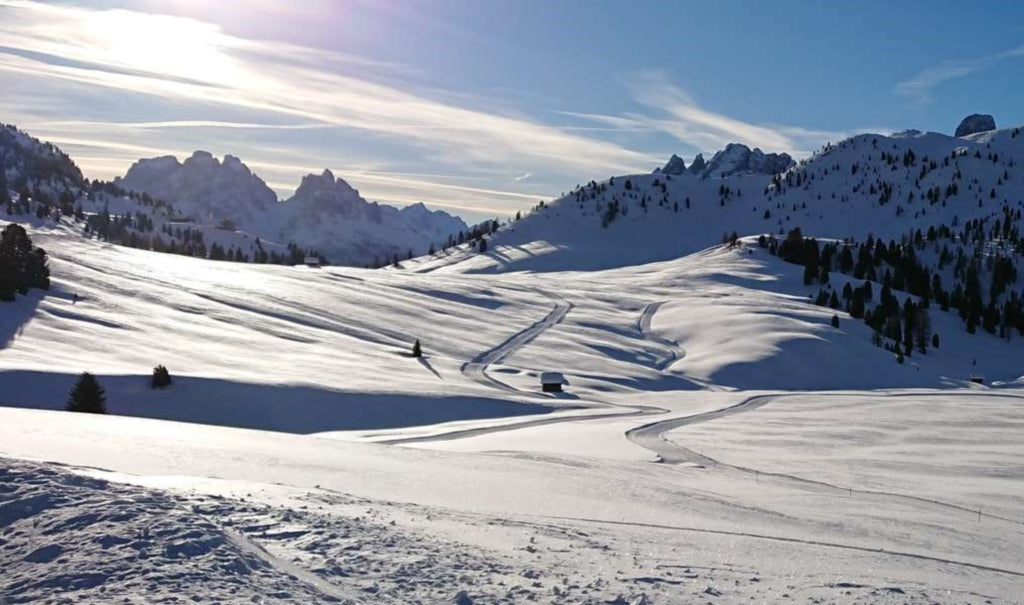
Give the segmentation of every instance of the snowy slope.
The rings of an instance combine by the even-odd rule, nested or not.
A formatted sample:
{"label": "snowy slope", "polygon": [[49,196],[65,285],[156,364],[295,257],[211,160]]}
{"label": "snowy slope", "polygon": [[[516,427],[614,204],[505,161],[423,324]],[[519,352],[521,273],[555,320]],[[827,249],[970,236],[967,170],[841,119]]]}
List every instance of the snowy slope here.
{"label": "snowy slope", "polygon": [[[977,354],[993,379],[1012,380],[1022,375],[1011,346],[993,336],[952,331],[935,312],[945,345],[903,365],[870,343],[866,328],[843,313],[839,330],[828,325],[829,311],[809,303],[800,270],[754,245],[715,248],[682,259],[607,271],[491,275],[228,264],[106,245],[42,223],[29,231],[51,253],[54,290],[18,298],[3,316],[0,385],[4,404],[41,409],[0,408],[0,455],[38,462],[0,460],[7,488],[0,495],[0,520],[7,529],[0,594],[10,602],[34,602],[45,596],[155,600],[166,595],[230,600],[261,594],[266,602],[452,602],[462,592],[475,602],[773,602],[1018,603],[1024,514],[1016,494],[1023,451],[1012,436],[1022,421],[1019,391],[1002,389],[877,393],[764,393],[763,388],[805,389],[964,385],[969,356]],[[76,372],[93,370],[107,388],[112,416],[92,417],[58,411]],[[563,370],[570,384],[562,398],[538,394],[537,372]],[[149,368],[166,363],[176,382],[164,393],[147,388]],[[943,411],[905,442],[903,429],[931,406]],[[952,434],[961,427],[988,424],[998,418],[999,436]],[[424,342],[425,360],[404,357],[413,337]],[[905,449],[919,440],[930,440],[928,457]],[[824,401],[841,422],[829,423],[815,402]],[[970,481],[937,481],[952,471]],[[195,422],[272,430],[202,426]]]}
{"label": "snowy slope", "polygon": [[[31,230],[34,241],[50,252],[53,289],[44,295],[36,290],[6,308],[0,354],[4,404],[59,409],[76,374],[87,370],[106,378],[114,413],[304,432],[406,425],[547,411],[520,403],[591,405],[646,403],[662,392],[717,388],[863,388],[963,384],[972,371],[982,371],[990,381],[1011,382],[1021,377],[1016,342],[962,331],[956,314],[934,310],[931,317],[944,346],[899,365],[891,354],[870,344],[870,329],[843,313],[809,304],[818,286],[803,286],[800,267],[785,263],[755,245],[736,249],[718,248],[676,261],[600,273],[557,273],[491,276],[348,269],[260,266],[216,262],[118,247],[85,240],[63,227]],[[537,395],[537,373],[553,369],[564,372],[573,386],[563,400]],[[180,381],[170,392],[154,394],[146,386],[151,367],[164,363]],[[807,359],[828,359],[829,372],[806,372]],[[406,356],[417,338],[427,355],[420,361]],[[283,411],[275,405],[282,397],[301,402]],[[833,312],[842,317],[839,330],[828,325]],[[533,394],[526,399],[495,382]],[[252,413],[241,413],[242,401],[252,406]]]}
{"label": "snowy slope", "polygon": [[[722,178],[686,173],[680,176],[657,174],[626,175],[587,184],[540,208],[495,234],[484,255],[457,251],[417,261],[416,269],[430,271],[453,266],[460,272],[595,270],[665,260],[693,253],[721,242],[724,235],[784,234],[798,226],[808,235],[821,238],[864,240],[868,235],[897,240],[909,231],[998,215],[1005,203],[1018,210],[1024,203],[1024,137],[1017,128],[978,133],[965,138],[911,131],[890,136],[866,134],[829,146],[776,179],[770,175],[745,172]],[[925,199],[926,191],[938,187],[941,194],[935,202]],[[614,220],[604,221],[610,204],[617,206]],[[912,150],[915,163],[906,166],[902,158]],[[887,200],[881,199],[883,185],[892,189]],[[947,195],[947,186],[957,183],[958,192]]]}
{"label": "snowy slope", "polygon": [[[176,590],[185,596],[274,589],[269,602],[351,600],[358,602],[444,602],[464,591],[476,602],[646,602],[665,603],[818,600],[837,603],[1018,603],[1024,512],[1012,494],[1019,477],[994,475],[967,484],[932,480],[921,490],[919,462],[893,465],[891,451],[848,473],[830,466],[813,475],[839,484],[814,483],[775,459],[787,455],[810,461],[832,452],[833,443],[855,449],[865,431],[908,423],[925,405],[941,405],[943,422],[973,423],[998,410],[1009,435],[1020,422],[1020,400],[961,393],[903,393],[874,405],[874,414],[852,413],[824,439],[810,439],[798,450],[771,439],[786,439],[786,428],[770,421],[758,435],[714,429],[717,419],[696,427],[701,440],[690,443],[689,428],[674,432],[673,441],[700,448],[708,431],[715,431],[709,456],[738,451],[741,468],[720,464],[658,464],[632,459],[600,459],[551,444],[547,454],[530,450],[530,429],[516,430],[526,447],[480,435],[463,454],[139,419],[0,409],[3,454],[76,465],[66,468],[2,460],[8,490],[0,496],[0,507],[11,530],[3,561],[17,575],[0,585],[12,602],[28,602],[40,592],[90,597],[99,586],[116,598]],[[996,464],[1012,468],[1021,458],[1020,444],[960,437],[958,444],[934,446],[925,469],[942,474],[943,466],[965,476]],[[580,422],[565,425],[595,452],[605,447],[600,426]],[[758,426],[761,412],[788,409],[790,398],[775,395],[760,408],[731,417]],[[94,571],[91,575],[67,564],[61,553],[75,554]],[[817,406],[799,405],[788,415],[818,419]],[[644,420],[622,419],[620,432]],[[146,558],[130,557],[139,548],[151,554]],[[121,488],[105,481],[143,486]]]}
{"label": "snowy slope", "polygon": [[[1016,201],[1016,132],[997,131],[955,140],[936,134],[857,138],[824,151],[779,179],[746,171],[723,179],[639,174],[589,186],[496,233],[482,256],[463,246],[384,270],[291,267],[227,263],[120,247],[85,237],[70,218],[21,220],[50,255],[53,287],[0,306],[0,531],[0,600],[210,599],[277,602],[726,603],[772,602],[897,603],[1020,603],[1024,524],[1020,488],[1023,373],[1018,341],[965,332],[956,313],[930,309],[942,346],[904,360],[871,343],[871,330],[847,313],[811,304],[822,284],[805,285],[801,270],[749,239],[719,247],[722,231],[752,234],[800,225],[810,235],[899,236],[936,218],[987,216]],[[110,416],[60,412],[75,375],[90,370],[107,389]],[[349,186],[326,173],[308,182],[310,212],[361,207]],[[911,186],[946,188],[953,167],[962,172],[959,194],[907,201]],[[546,370],[565,373],[566,393],[541,394],[537,376]],[[155,364],[167,365],[175,382],[167,391],[150,390],[148,376]],[[118,197],[90,202],[139,209],[145,201]],[[965,147],[945,167],[940,152],[952,145]],[[895,145],[915,145],[916,167]],[[839,291],[851,278],[833,272],[831,287]],[[971,386],[966,377],[983,372],[988,386]],[[620,203],[612,221],[605,214],[612,197]],[[418,338],[426,356],[408,355]]]}

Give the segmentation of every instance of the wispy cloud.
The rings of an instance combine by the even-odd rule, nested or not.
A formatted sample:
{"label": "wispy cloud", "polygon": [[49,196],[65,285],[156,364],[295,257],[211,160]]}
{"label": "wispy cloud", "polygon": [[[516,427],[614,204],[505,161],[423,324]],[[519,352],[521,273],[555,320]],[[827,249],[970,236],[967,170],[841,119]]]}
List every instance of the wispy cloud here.
{"label": "wispy cloud", "polygon": [[[0,70],[14,75],[104,88],[130,93],[264,117],[267,122],[285,122],[274,128],[334,127],[361,131],[420,149],[435,161],[454,165],[502,166],[520,173],[540,168],[575,173],[615,173],[647,167],[653,158],[606,141],[585,137],[543,123],[446,103],[387,83],[379,74],[393,75],[392,66],[336,53],[273,42],[246,40],[229,36],[213,25],[190,19],[117,10],[95,10],[65,5],[46,5],[20,0],[0,0]],[[206,126],[241,128],[255,123],[249,121],[231,124],[232,120],[185,120],[177,125],[201,123]],[[142,128],[174,127],[174,121],[136,124]]]}
{"label": "wispy cloud", "polygon": [[647,70],[633,75],[625,80],[635,100],[649,109],[648,113],[634,112],[619,116],[565,112],[566,115],[600,124],[609,129],[622,132],[660,132],[668,135],[692,149],[703,152],[713,152],[730,143],[738,142],[770,152],[787,152],[797,156],[807,155],[826,142],[839,140],[850,136],[851,132],[816,130],[795,126],[768,124],[756,124],[709,110],[699,105],[689,93],[672,82],[663,72]]}
{"label": "wispy cloud", "polygon": [[920,103],[928,103],[932,101],[932,94],[933,90],[944,83],[970,75],[974,73],[988,69],[1005,60],[1015,58],[1024,57],[1024,45],[995,54],[971,59],[946,60],[937,65],[923,70],[911,77],[896,84],[895,93]]}
{"label": "wispy cloud", "polygon": [[[635,142],[671,138],[695,150],[710,152],[736,140],[769,151],[786,151],[799,155],[848,133],[826,132],[785,125],[758,124],[709,110],[659,72],[645,72],[625,80],[638,110],[615,115],[563,112],[558,116],[517,111],[508,101],[534,97],[530,90],[505,90],[489,99],[487,91],[443,89],[417,68],[344,53],[229,35],[217,26],[197,19],[125,10],[88,8],[76,3],[45,3],[26,0],[0,0],[0,77],[8,84],[0,96],[0,116],[67,148],[91,177],[112,178],[140,156],[173,154],[180,157],[199,147],[220,155],[232,152],[258,171],[285,198],[303,173],[328,167],[351,180],[368,198],[401,203],[419,201],[480,213],[507,213],[583,179],[649,170],[665,158],[633,149]],[[382,10],[413,10],[390,4]],[[297,3],[273,0],[281,8]]]}

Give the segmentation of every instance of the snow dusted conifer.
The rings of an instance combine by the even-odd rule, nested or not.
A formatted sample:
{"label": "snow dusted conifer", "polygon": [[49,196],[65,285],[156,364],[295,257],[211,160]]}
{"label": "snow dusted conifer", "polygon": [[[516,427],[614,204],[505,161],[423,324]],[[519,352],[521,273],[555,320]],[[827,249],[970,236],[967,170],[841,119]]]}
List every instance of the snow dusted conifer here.
{"label": "snow dusted conifer", "polygon": [[87,372],[83,372],[69,394],[69,399],[66,407],[67,411],[89,413],[106,414],[106,402],[105,391],[94,376]]}

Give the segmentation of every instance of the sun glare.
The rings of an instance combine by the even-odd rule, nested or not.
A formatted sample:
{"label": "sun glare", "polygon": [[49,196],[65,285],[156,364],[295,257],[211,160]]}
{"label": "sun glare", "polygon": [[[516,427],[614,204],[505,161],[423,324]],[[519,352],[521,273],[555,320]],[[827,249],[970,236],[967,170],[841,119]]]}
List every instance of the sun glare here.
{"label": "sun glare", "polygon": [[226,38],[215,26],[188,19],[115,10],[94,13],[85,25],[85,34],[105,58],[136,70],[211,83],[223,83],[231,79],[235,71],[234,63],[226,51]]}

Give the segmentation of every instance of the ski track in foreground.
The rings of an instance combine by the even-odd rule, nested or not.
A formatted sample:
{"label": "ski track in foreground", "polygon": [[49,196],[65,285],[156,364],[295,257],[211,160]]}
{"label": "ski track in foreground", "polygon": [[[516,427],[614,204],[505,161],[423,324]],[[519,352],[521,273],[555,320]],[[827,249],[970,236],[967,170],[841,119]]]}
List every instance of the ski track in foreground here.
{"label": "ski track in foreground", "polygon": [[[723,463],[680,445],[667,438],[668,433],[679,428],[754,410],[786,396],[782,395],[758,395],[718,410],[656,421],[628,430],[624,435],[632,442],[654,453],[659,463],[674,464],[690,464],[703,468],[729,469],[743,473],[784,481],[803,489],[814,488],[821,491],[921,504],[973,515],[979,514],[978,510],[947,502],[908,494],[852,488],[783,473],[762,471],[754,468]],[[483,353],[463,366],[463,373],[482,384],[507,391],[522,392],[491,377],[486,373],[487,366],[497,362],[534,339],[545,330],[561,322],[573,305],[548,293],[543,293],[555,300],[555,307],[546,317],[492,349]],[[389,444],[407,444],[460,439],[551,424],[669,413],[668,409],[646,406],[635,406],[635,411],[579,417],[557,417],[504,425],[460,430],[434,435],[383,441]],[[671,355],[656,365],[661,372],[679,357],[676,353],[677,345],[653,333],[650,326],[653,316],[664,303],[656,302],[647,305],[637,319],[636,328],[643,337],[669,350]],[[980,516],[1017,525],[1024,525],[1024,521],[981,512]],[[944,394],[916,394],[916,396],[940,396]],[[996,397],[1016,397],[1011,395],[987,394]],[[837,394],[815,394],[823,398]],[[825,544],[826,546],[843,547],[837,544]],[[783,540],[800,541],[795,539],[778,538]],[[895,398],[899,394],[887,394]]]}
{"label": "ski track in foreground", "polygon": [[830,542],[753,533],[692,527],[611,520],[561,516],[544,516],[543,519],[572,521],[605,525],[617,525],[667,530],[672,531],[730,536],[761,540],[791,543],[875,554],[880,554],[948,565],[953,565],[1024,578],[1024,571],[1016,571],[972,563],[941,558],[928,555]]}
{"label": "ski track in foreground", "polygon": [[[653,422],[627,431],[626,436],[633,442],[655,453],[659,462],[670,464],[688,463],[703,467],[724,468],[760,477],[777,479],[796,484],[805,489],[814,487],[843,494],[866,496],[882,499],[896,499],[917,504],[923,504],[974,515],[979,515],[979,510],[930,498],[892,492],[859,489],[851,486],[843,486],[779,472],[768,472],[749,467],[724,463],[680,445],[669,439],[666,434],[681,427],[710,421],[735,414],[753,411],[773,401],[784,399],[786,395],[759,395],[750,397],[732,406],[704,413]],[[1024,525],[1024,521],[981,512],[980,516],[1018,525]],[[914,393],[914,397],[931,396],[946,396],[942,393]],[[1019,398],[1013,395],[995,394],[987,394],[978,396]],[[842,395],[823,393],[813,393],[817,397],[836,397]],[[899,397],[901,394],[885,394],[886,397]]]}

